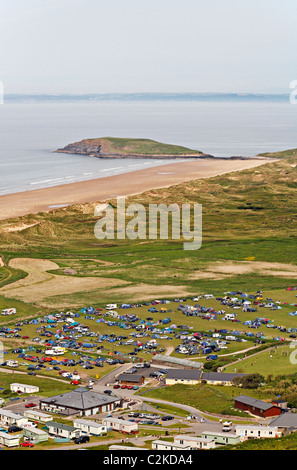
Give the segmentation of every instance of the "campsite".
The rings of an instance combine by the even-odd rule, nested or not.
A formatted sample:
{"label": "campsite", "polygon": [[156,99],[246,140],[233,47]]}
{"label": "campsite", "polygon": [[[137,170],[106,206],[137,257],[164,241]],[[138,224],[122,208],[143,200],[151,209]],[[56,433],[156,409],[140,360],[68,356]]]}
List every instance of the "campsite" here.
{"label": "campsite", "polygon": [[[1,367],[12,367],[7,365],[9,360],[18,361],[17,370],[22,371],[37,372],[43,375],[58,376],[59,371],[65,366],[79,369],[79,376],[94,378],[106,374],[106,369],[127,361],[140,362],[150,361],[155,354],[163,354],[205,363],[220,364],[223,359],[225,367],[248,354],[286,344],[287,348],[297,335],[297,327],[292,326],[294,321],[291,313],[297,310],[295,286],[279,291],[260,292],[251,294],[232,291],[221,296],[204,295],[188,299],[155,299],[150,302],[141,303],[109,304],[84,308],[77,311],[56,312],[51,314],[33,316],[24,320],[18,311],[13,317],[1,317],[0,337],[4,345],[5,352]],[[295,369],[286,355],[286,366],[288,373]],[[74,378],[69,373],[69,379]],[[111,306],[117,309],[111,310]]]}

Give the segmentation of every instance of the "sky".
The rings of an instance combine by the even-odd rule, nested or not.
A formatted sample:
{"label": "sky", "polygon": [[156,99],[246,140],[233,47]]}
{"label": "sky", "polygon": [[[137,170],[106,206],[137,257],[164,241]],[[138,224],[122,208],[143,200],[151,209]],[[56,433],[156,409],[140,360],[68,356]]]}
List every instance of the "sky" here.
{"label": "sky", "polygon": [[297,0],[81,0],[0,0],[0,80],[3,84],[5,93],[109,93],[142,92],[234,92],[289,93],[290,82],[297,79],[295,46],[297,42]]}

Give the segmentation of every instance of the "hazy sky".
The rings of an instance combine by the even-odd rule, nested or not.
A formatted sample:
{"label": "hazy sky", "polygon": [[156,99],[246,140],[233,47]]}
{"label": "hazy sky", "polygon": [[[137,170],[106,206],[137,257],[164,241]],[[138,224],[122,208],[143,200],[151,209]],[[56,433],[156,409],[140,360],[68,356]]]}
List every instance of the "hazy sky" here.
{"label": "hazy sky", "polygon": [[296,46],[297,42],[297,0],[84,0],[0,0],[0,77],[6,93],[43,92],[62,93],[149,92],[157,91],[170,92],[238,91],[243,92],[289,92],[290,81],[297,80]]}

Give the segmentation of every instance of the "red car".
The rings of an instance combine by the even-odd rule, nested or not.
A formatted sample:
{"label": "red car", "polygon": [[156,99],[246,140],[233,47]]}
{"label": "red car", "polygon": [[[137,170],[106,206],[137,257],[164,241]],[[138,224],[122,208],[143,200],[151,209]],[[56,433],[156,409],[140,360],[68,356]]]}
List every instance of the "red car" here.
{"label": "red car", "polygon": [[25,405],[26,408],[30,408],[36,406],[38,406],[34,403],[31,402],[26,404]]}
{"label": "red car", "polygon": [[74,380],[70,382],[72,383],[71,384],[75,385],[79,385],[80,382],[78,380]]}
{"label": "red car", "polygon": [[27,447],[34,447],[34,444],[28,441],[24,441],[26,442],[22,442],[20,445],[20,446]]}

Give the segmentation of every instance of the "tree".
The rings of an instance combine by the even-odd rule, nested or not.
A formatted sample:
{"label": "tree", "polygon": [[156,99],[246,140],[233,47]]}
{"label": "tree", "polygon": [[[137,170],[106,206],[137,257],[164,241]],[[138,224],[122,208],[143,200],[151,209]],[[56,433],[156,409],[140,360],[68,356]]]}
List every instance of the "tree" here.
{"label": "tree", "polygon": [[254,374],[249,374],[245,376],[239,377],[234,378],[232,382],[233,382],[234,385],[240,386],[243,388],[250,389],[254,389],[259,387],[265,380],[263,376],[258,373],[252,373]]}

